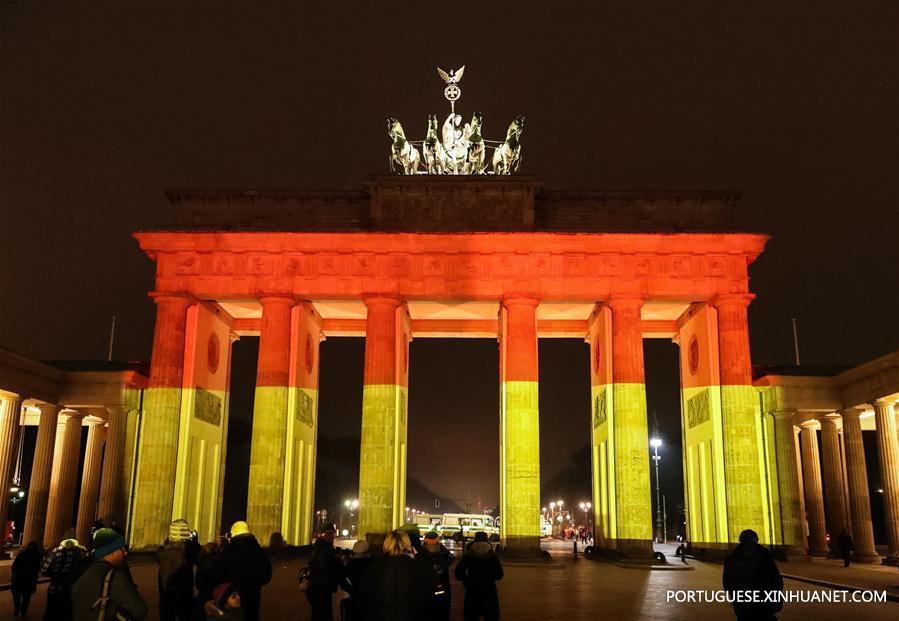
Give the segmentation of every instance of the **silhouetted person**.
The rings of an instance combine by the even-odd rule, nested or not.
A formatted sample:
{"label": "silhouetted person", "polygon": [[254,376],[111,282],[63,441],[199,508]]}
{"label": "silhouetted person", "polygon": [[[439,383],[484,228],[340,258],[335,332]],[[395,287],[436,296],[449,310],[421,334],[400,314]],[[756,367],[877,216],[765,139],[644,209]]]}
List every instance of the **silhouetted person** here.
{"label": "silhouetted person", "polygon": [[216,584],[227,583],[234,585],[235,589],[240,592],[244,621],[259,621],[259,610],[261,602],[261,588],[272,580],[272,565],[267,555],[261,547],[245,521],[237,521],[231,526],[229,543],[218,555],[214,564],[212,574]]}
{"label": "silhouetted person", "polygon": [[495,621],[499,619],[500,611],[497,591],[495,582],[503,578],[503,569],[500,561],[489,542],[485,532],[480,531],[475,534],[473,542],[469,545],[454,571],[454,576],[464,584],[465,590],[463,618],[467,621],[476,621],[483,617],[484,621]]}
{"label": "silhouetted person", "polygon": [[333,543],[336,533],[336,527],[331,523],[325,523],[314,543],[309,563],[310,576],[306,596],[311,608],[311,621],[333,621],[333,615],[332,596],[343,579],[343,566],[336,553]]}
{"label": "silhouetted person", "polygon": [[137,620],[145,619],[147,612],[147,605],[138,592],[124,564],[127,553],[124,540],[120,534],[110,528],[101,528],[95,532],[93,540],[94,549],[93,553],[94,561],[74,583],[71,588],[71,601],[74,621],[86,621],[128,619]]}
{"label": "silhouetted person", "polygon": [[357,540],[353,546],[352,555],[345,566],[344,577],[341,587],[350,596],[341,601],[341,621],[364,621],[366,608],[364,594],[361,589],[361,583],[362,577],[372,562],[369,543],[364,540]]}
{"label": "silhouetted person", "polygon": [[214,599],[213,594],[218,585],[214,581],[212,572],[216,560],[221,549],[221,545],[219,541],[205,543],[196,561],[196,569],[194,582],[197,592],[193,617],[194,621],[205,621],[207,614],[205,608],[206,603]]}
{"label": "silhouetted person", "polygon": [[188,522],[182,519],[178,519],[171,522],[169,529],[169,535],[164,545],[157,550],[159,603],[159,612],[161,621],[190,621],[194,612],[194,577],[193,568],[201,547],[191,537],[191,532]]}
{"label": "silhouetted person", "polygon": [[427,564],[417,561],[414,557],[414,549],[407,533],[401,530],[395,530],[385,537],[383,545],[383,555],[373,560],[371,564],[362,577],[361,588],[366,601],[366,621],[427,621],[427,602],[433,593],[436,580],[433,570]]}
{"label": "silhouetted person", "polygon": [[26,617],[31,597],[36,590],[37,581],[41,563],[40,553],[36,541],[32,541],[16,555],[12,564],[10,585],[14,604],[14,616]]}
{"label": "silhouetted person", "polygon": [[75,564],[87,555],[87,551],[76,539],[73,532],[70,528],[63,537],[59,545],[50,552],[44,560],[41,566],[42,573],[50,579],[47,591],[47,600],[44,617],[44,621],[69,621],[72,616],[67,579]]}
{"label": "silhouetted person", "polygon": [[[738,544],[725,561],[723,573],[723,585],[726,592],[749,591],[758,592],[758,599],[765,599],[765,593],[773,591],[783,592],[783,581],[776,564],[768,549],[758,543],[758,535],[755,531],[747,529],[740,534]],[[782,608],[782,602],[740,602],[734,601],[733,608],[739,621],[763,621],[776,619],[776,615]]]}
{"label": "silhouetted person", "polygon": [[844,567],[849,567],[852,553],[854,549],[853,541],[851,537],[848,533],[845,528],[843,528],[837,541],[837,546],[841,552],[841,556],[844,562]]}
{"label": "silhouetted person", "polygon": [[448,621],[450,616],[452,596],[450,574],[449,570],[454,558],[453,554],[440,542],[439,534],[435,531],[430,531],[425,535],[423,544],[417,559],[432,568],[436,575],[435,587],[427,607],[427,619],[435,621]]}

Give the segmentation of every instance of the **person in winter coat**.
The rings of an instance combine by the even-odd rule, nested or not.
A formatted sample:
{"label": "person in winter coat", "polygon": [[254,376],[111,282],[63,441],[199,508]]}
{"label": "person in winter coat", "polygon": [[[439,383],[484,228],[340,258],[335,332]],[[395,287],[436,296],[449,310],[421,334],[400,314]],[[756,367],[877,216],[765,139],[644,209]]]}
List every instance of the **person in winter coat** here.
{"label": "person in winter coat", "polygon": [[213,598],[205,603],[206,621],[243,621],[244,617],[242,611],[240,594],[235,585],[228,583],[224,583],[217,586],[213,591]]}
{"label": "person in winter coat", "polygon": [[194,611],[194,621],[205,621],[207,614],[205,610],[206,603],[213,599],[213,594],[217,585],[213,579],[212,573],[215,562],[222,547],[218,540],[204,544],[196,561],[195,584],[197,592]]}
{"label": "person in winter coat", "polygon": [[849,567],[854,546],[852,538],[848,533],[845,528],[843,528],[837,541],[837,545],[844,563],[844,567]]}
{"label": "person in winter coat", "polygon": [[193,567],[199,552],[199,545],[192,540],[190,526],[186,520],[179,519],[171,522],[168,537],[164,545],[157,550],[156,556],[158,564],[159,613],[161,621],[190,621],[194,611],[194,580]]}
{"label": "person in winter coat", "polygon": [[336,554],[333,542],[336,535],[336,528],[332,523],[327,523],[322,526],[321,531],[313,544],[312,554],[309,562],[310,576],[306,595],[311,607],[311,621],[333,621],[332,595],[344,579],[344,568]]}
{"label": "person in winter coat", "polygon": [[259,621],[259,610],[261,602],[261,588],[272,580],[272,565],[267,555],[261,547],[245,521],[238,521],[231,526],[229,543],[219,554],[213,566],[212,577],[217,584],[226,583],[233,584],[240,593],[245,621]]}
{"label": "person in winter coat", "polygon": [[26,617],[31,597],[35,591],[41,564],[41,560],[36,541],[31,541],[25,548],[16,555],[11,568],[11,579],[10,583],[12,596],[14,601],[14,616]]}
{"label": "person in winter coat", "polygon": [[476,621],[482,617],[486,621],[497,621],[500,617],[499,601],[495,582],[503,578],[503,570],[500,560],[492,548],[484,531],[478,531],[454,570],[454,575],[465,586],[464,610],[463,614],[465,621]]}
{"label": "person in winter coat", "polygon": [[47,600],[44,617],[44,621],[70,621],[72,617],[72,612],[66,580],[74,565],[88,554],[86,549],[80,545],[74,535],[74,531],[70,529],[63,537],[62,541],[45,558],[41,566],[41,572],[50,579],[47,591]]}
{"label": "person in winter coat", "polygon": [[364,621],[366,612],[365,599],[360,587],[362,577],[372,562],[369,543],[364,540],[357,540],[353,546],[352,555],[348,561],[344,570],[344,578],[340,587],[350,596],[341,601],[341,621]]}
{"label": "person in winter coat", "polygon": [[436,577],[432,568],[414,559],[414,550],[407,534],[401,530],[396,530],[385,536],[383,547],[383,555],[373,560],[361,579],[361,588],[366,604],[366,621],[425,621],[427,617],[427,606],[429,598],[433,595]]}
{"label": "person in winter coat", "polygon": [[139,621],[146,618],[147,606],[134,585],[129,574],[123,567],[127,553],[124,540],[120,534],[108,528],[101,528],[94,534],[94,562],[71,587],[71,599],[74,621],[110,621],[123,618]]}
{"label": "person in winter coat", "polygon": [[435,531],[430,531],[425,535],[422,547],[418,555],[418,560],[430,566],[436,574],[436,579],[434,591],[428,603],[427,619],[437,621],[449,621],[452,599],[451,594],[450,567],[455,557],[440,541],[439,534]]}
{"label": "person in winter coat", "polygon": [[[758,543],[759,538],[755,531],[747,529],[740,534],[739,543],[725,560],[723,574],[723,587],[729,593],[740,591],[757,591],[761,599],[765,599],[764,592],[783,590],[783,581],[776,564],[768,549]],[[733,608],[738,620],[742,621],[755,620],[774,620],[782,608],[782,602],[733,602]]]}

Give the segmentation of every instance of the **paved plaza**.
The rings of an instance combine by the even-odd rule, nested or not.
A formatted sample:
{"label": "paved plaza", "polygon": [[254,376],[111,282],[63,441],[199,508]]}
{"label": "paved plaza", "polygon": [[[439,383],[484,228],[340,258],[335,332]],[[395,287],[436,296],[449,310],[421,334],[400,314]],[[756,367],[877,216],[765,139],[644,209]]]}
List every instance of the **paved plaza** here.
{"label": "paved plaza", "polygon": [[[656,619],[661,620],[734,619],[728,605],[719,603],[675,604],[666,602],[667,591],[675,589],[717,590],[721,583],[721,565],[690,560],[689,571],[630,569],[607,563],[573,558],[568,545],[550,544],[552,561],[548,563],[505,563],[505,579],[498,584],[503,620],[528,620]],[[304,621],[309,619],[309,606],[297,588],[296,577],[305,559],[276,560],[273,582],[263,590],[262,620],[267,621]],[[807,575],[873,589],[885,589],[893,596],[899,596],[899,573],[894,567],[859,566],[844,570],[837,561],[816,561],[812,563],[780,563],[782,573]],[[874,604],[831,603],[796,603],[786,605],[779,618],[784,620],[813,618],[817,621],[853,619],[880,620],[895,619],[899,613],[899,603],[888,601]],[[159,619],[156,610],[156,565],[149,563],[140,563],[133,566],[133,574],[142,594],[150,601],[151,609],[150,620]],[[784,587],[789,590],[824,593],[832,589],[787,578]],[[44,607],[47,585],[41,584],[33,601],[30,618],[41,619]],[[461,619],[463,589],[454,582],[453,619]],[[8,593],[2,593],[0,599],[0,619],[11,618],[11,599]]]}

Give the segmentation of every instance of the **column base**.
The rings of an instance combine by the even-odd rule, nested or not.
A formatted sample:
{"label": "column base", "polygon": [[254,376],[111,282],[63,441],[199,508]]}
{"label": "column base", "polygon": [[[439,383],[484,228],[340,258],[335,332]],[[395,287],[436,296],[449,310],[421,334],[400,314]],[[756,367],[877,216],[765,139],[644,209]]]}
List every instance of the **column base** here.
{"label": "column base", "polygon": [[899,556],[887,556],[882,558],[882,564],[885,565],[895,566],[899,566]]}
{"label": "column base", "polygon": [[865,555],[854,554],[851,559],[851,562],[855,563],[870,564],[881,564],[885,559],[878,554]]}
{"label": "column base", "polygon": [[546,556],[543,551],[540,544],[540,537],[536,536],[516,536],[512,537],[507,537],[502,540],[501,554],[504,559],[532,559],[543,558]]}
{"label": "column base", "polygon": [[788,562],[811,562],[811,557],[807,551],[801,546],[787,545],[774,545],[770,547],[772,554],[776,559]]}
{"label": "column base", "polygon": [[652,562],[654,550],[652,540],[612,539],[607,539],[595,547],[595,553],[598,557],[611,560],[624,560],[643,561]]}

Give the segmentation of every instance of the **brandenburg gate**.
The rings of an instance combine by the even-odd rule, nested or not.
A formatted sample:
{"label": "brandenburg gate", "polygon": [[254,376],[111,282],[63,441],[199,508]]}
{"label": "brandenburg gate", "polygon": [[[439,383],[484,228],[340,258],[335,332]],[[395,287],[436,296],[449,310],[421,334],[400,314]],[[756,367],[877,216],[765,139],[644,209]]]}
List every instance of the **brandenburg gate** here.
{"label": "brandenburg gate", "polygon": [[157,310],[149,383],[145,398],[129,532],[135,548],[158,546],[172,517],[186,517],[206,541],[217,533],[223,489],[231,344],[244,334],[260,337],[246,519],[263,544],[276,531],[292,544],[311,540],[316,457],[319,345],[324,338],[365,336],[365,353],[359,501],[360,533],[382,533],[402,524],[405,493],[408,413],[409,342],[415,337],[497,338],[500,354],[501,537],[508,551],[539,548],[540,518],[538,338],[578,338],[587,341],[592,403],[584,403],[584,430],[592,435],[593,490],[598,545],[624,555],[649,555],[653,537],[643,338],[669,338],[680,344],[685,474],[698,506],[689,506],[695,546],[726,549],[744,528],[755,528],[767,543],[781,543],[772,505],[777,483],[765,451],[758,393],[752,386],[747,313],[751,299],[747,268],[765,247],[765,235],[727,231],[737,195],[722,193],[564,193],[543,191],[540,181],[520,175],[436,175],[377,176],[359,193],[169,191],[177,216],[173,228],[134,234],[142,249],[156,264],[155,299]]}

